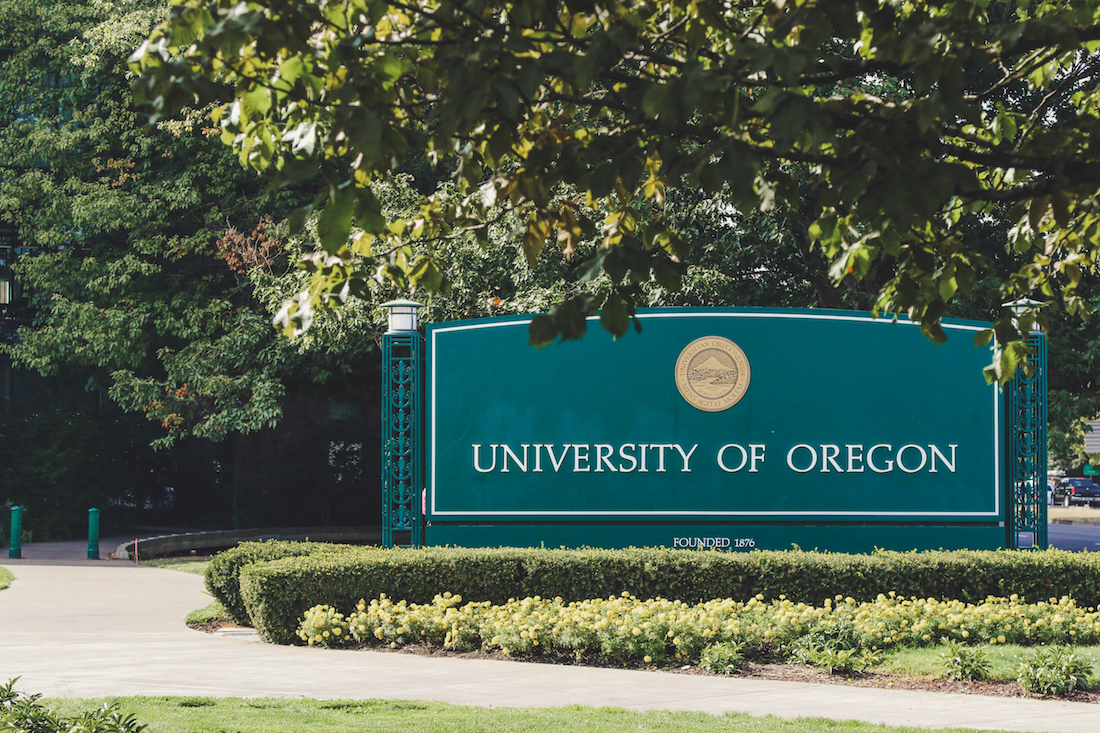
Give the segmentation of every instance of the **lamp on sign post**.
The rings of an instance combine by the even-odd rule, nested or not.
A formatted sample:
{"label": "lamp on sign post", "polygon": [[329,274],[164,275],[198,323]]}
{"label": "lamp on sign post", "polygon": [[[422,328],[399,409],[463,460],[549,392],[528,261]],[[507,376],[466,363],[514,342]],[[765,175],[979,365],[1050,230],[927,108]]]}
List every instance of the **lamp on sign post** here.
{"label": "lamp on sign post", "polygon": [[402,299],[383,303],[382,307],[388,308],[388,333],[408,332],[417,330],[417,310],[424,305],[414,301]]}
{"label": "lamp on sign post", "polygon": [[[1041,308],[1046,306],[1046,303],[1027,298],[1020,298],[1013,301],[1006,302],[1001,306],[1011,310],[1015,317],[1017,324],[1022,316],[1033,311],[1037,311]],[[1033,334],[1038,329],[1032,329]]]}

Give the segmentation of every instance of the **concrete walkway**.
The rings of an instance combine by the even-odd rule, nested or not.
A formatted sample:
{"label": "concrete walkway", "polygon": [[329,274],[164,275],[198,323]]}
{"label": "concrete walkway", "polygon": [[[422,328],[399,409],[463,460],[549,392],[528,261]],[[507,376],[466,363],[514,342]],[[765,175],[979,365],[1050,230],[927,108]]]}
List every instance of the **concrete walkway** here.
{"label": "concrete walkway", "polygon": [[0,560],[17,578],[0,596],[0,682],[19,676],[18,689],[51,697],[158,695],[340,699],[415,699],[494,707],[562,706],[566,705],[613,706],[636,710],[658,709],[860,720],[933,729],[961,727],[992,730],[1094,733],[1100,730],[1100,706],[1091,704],[848,687],[834,685],[681,675],[675,673],[601,669],[489,660],[427,657],[384,652],[331,650],[262,644],[250,632],[213,635],[192,631],[183,624],[187,613],[210,603],[199,576],[116,561],[79,560],[87,550],[78,543],[72,543],[78,552],[67,559],[57,556],[72,551],[56,546],[49,552],[26,546],[23,560]]}

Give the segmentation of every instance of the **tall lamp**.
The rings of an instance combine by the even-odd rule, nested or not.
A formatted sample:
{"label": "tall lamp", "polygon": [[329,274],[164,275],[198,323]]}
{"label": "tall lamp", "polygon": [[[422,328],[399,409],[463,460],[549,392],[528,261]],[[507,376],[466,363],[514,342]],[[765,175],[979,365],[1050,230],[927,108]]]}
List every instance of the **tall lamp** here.
{"label": "tall lamp", "polygon": [[382,475],[383,491],[382,538],[384,547],[403,546],[419,547],[423,544],[424,514],[422,495],[424,489],[423,390],[422,363],[423,339],[417,330],[417,311],[424,305],[410,300],[396,300],[382,304],[388,311],[388,330],[383,337]]}
{"label": "tall lamp", "polygon": [[[1008,473],[1007,537],[1009,549],[1020,548],[1020,535],[1032,535],[1032,548],[1045,549],[1048,544],[1047,521],[1047,410],[1047,342],[1045,334],[1033,326],[1028,333],[1020,334],[1032,351],[1028,358],[1031,367],[1029,375],[1020,367],[1006,388],[1005,398],[1008,423],[1007,447]],[[1036,312],[1047,304],[1028,298],[1020,298],[1002,305],[1013,312],[1016,327],[1025,314]]]}

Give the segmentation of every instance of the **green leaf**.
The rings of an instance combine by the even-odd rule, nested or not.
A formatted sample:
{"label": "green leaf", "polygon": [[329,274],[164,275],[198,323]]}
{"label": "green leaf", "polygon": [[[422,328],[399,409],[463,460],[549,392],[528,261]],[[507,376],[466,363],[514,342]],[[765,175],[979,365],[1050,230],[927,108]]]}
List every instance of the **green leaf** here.
{"label": "green leaf", "polygon": [[351,232],[355,201],[356,203],[355,189],[350,186],[346,186],[336,192],[335,196],[331,198],[319,215],[317,227],[318,237],[323,250],[333,255],[342,247],[346,246]]}
{"label": "green leaf", "polygon": [[599,275],[603,267],[604,260],[606,259],[609,249],[605,248],[598,251],[596,255],[582,263],[577,269],[578,279],[582,282],[590,282],[596,279]]}
{"label": "green leaf", "polygon": [[290,57],[281,63],[279,69],[279,77],[292,87],[304,68],[304,62],[302,57],[296,55]]}
{"label": "green leaf", "polygon": [[443,273],[433,258],[423,257],[413,263],[408,276],[410,287],[420,287],[430,293],[438,293],[442,288],[444,278]]}
{"label": "green leaf", "polygon": [[558,334],[558,330],[554,323],[553,319],[546,315],[537,315],[532,319],[528,329],[529,335],[529,344],[537,348],[541,348],[550,344],[556,340]]}
{"label": "green leaf", "polygon": [[388,231],[386,218],[382,215],[381,204],[370,187],[355,188],[355,201],[354,216],[360,228],[367,232],[374,234],[383,234]]}
{"label": "green leaf", "polygon": [[270,109],[272,103],[270,90],[261,86],[257,86],[252,89],[241,96],[240,98],[242,121],[254,121],[258,118],[265,116]]}
{"label": "green leaf", "polygon": [[620,338],[627,333],[631,322],[632,310],[620,293],[614,292],[608,298],[600,312],[600,322],[602,327],[616,339]]}

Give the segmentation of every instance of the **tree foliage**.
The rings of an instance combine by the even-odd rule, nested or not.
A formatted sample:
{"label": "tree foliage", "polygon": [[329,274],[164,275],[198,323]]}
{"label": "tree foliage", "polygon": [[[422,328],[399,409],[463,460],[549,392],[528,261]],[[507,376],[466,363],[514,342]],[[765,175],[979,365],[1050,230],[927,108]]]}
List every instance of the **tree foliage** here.
{"label": "tree foliage", "polygon": [[[164,5],[153,0],[89,0],[81,2],[0,0],[0,46],[10,50],[0,68],[0,218],[16,226],[21,242],[38,253],[22,257],[16,270],[34,305],[34,320],[6,350],[19,365],[105,391],[127,410],[142,412],[159,426],[162,445],[190,436],[220,440],[233,432],[250,432],[274,425],[282,415],[281,397],[361,367],[361,356],[373,346],[369,338],[347,341],[339,354],[305,354],[272,331],[269,316],[235,258],[252,256],[267,223],[313,197],[309,187],[270,193],[265,177],[236,165],[205,116],[195,113],[151,127],[134,105],[126,57],[164,15]],[[287,266],[283,236],[266,238],[268,270]]]}
{"label": "tree foliage", "polygon": [[[276,170],[275,183],[286,185],[320,173],[329,184],[317,197],[319,250],[310,261],[312,284],[284,313],[288,331],[310,321],[312,309],[362,292],[374,276],[430,291],[445,291],[439,243],[469,234],[479,238],[504,215],[518,217],[520,249],[532,263],[549,242],[570,256],[591,242],[584,276],[607,275],[613,286],[601,294],[581,293],[560,302],[530,326],[535,345],[581,336],[585,317],[601,310],[601,324],[616,336],[627,332],[644,283],[655,281],[675,291],[696,251],[664,212],[673,191],[712,194],[727,188],[738,211],[767,211],[785,202],[803,210],[808,238],[831,262],[832,281],[866,277],[884,257],[893,268],[874,289],[873,308],[917,319],[928,338],[943,340],[939,319],[956,298],[969,295],[990,263],[959,236],[967,220],[1007,211],[1013,268],[999,274],[998,299],[1040,293],[1072,313],[1089,313],[1076,285],[1093,266],[1100,235],[1100,168],[1090,141],[1097,129],[1096,56],[1100,4],[1095,0],[1001,4],[980,0],[881,3],[876,0],[733,2],[718,0],[513,0],[419,0],[402,4],[374,0],[174,0],[170,16],[131,58],[142,74],[135,89],[157,116],[214,102],[223,137],[247,166]],[[419,148],[456,162],[453,191],[429,196],[415,216],[387,221],[370,186]],[[1005,314],[994,323],[1000,350],[990,375],[1010,379],[1026,350],[1017,331],[1046,321],[1033,312],[1017,323]],[[872,94],[887,79],[896,93]]]}

